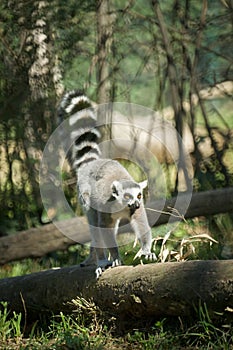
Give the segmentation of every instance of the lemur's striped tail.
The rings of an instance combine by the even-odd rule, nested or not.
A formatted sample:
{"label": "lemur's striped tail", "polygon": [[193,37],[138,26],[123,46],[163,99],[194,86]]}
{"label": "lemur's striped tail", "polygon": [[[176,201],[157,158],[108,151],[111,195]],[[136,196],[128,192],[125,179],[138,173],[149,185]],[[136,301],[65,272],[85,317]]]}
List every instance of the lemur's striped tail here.
{"label": "lemur's striped tail", "polygon": [[65,118],[69,117],[69,124],[72,130],[71,134],[71,138],[73,142],[72,158],[73,162],[73,167],[77,169],[78,168],[83,165],[99,158],[101,154],[99,147],[97,142],[100,137],[100,132],[96,128],[96,115],[89,99],[82,93],[78,91],[71,91],[66,93],[61,102],[59,112],[59,116],[63,115]]}

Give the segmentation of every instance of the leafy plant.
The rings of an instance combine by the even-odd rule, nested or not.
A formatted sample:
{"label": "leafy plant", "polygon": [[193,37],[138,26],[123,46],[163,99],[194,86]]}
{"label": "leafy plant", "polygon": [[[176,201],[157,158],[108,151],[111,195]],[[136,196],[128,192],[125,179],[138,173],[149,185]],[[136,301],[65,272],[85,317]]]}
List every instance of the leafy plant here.
{"label": "leafy plant", "polygon": [[21,313],[17,314],[14,310],[13,314],[14,315],[10,317],[10,313],[7,309],[7,302],[1,302],[0,305],[0,341],[5,342],[7,339],[12,337],[16,339],[16,343],[17,342],[21,339],[23,335],[21,331],[21,327],[22,315]]}

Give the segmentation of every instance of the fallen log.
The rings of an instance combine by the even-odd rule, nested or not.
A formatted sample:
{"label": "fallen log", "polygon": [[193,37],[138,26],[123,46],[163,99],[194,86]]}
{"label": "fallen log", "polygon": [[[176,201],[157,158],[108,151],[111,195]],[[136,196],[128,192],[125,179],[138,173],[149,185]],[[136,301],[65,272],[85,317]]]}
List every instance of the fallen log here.
{"label": "fallen log", "polygon": [[[153,212],[153,209],[161,208],[161,201],[157,201],[147,205],[147,213],[150,224],[155,221],[154,215],[157,215],[155,226],[179,220],[182,220],[182,216],[186,219],[201,216],[208,216],[222,213],[233,212],[233,187],[224,188],[194,193],[193,193],[190,201],[190,195],[182,194],[177,197],[173,197],[166,200],[164,206],[163,213],[157,213]],[[172,208],[176,208],[176,216],[172,216]],[[179,212],[181,215],[179,218]],[[150,207],[152,211],[149,209]]]}
{"label": "fallen log", "polygon": [[[51,252],[59,250],[65,250],[70,246],[79,243],[84,244],[90,240],[88,225],[85,217],[78,217],[73,219],[65,220],[59,223],[59,228],[53,224],[48,224],[44,226],[33,228],[11,235],[0,238],[0,265],[12,261],[20,260],[26,258],[34,258],[41,257]],[[67,235],[63,234],[65,231]]]}
{"label": "fallen log", "polygon": [[61,311],[65,313],[71,313],[75,307],[71,306],[69,302],[78,297],[82,297],[88,300],[91,298],[100,309],[115,316],[134,319],[145,317],[178,316],[192,316],[194,308],[199,308],[200,302],[207,305],[210,314],[223,313],[233,309],[233,260],[224,261],[190,261],[178,263],[154,263],[145,265],[129,266],[122,266],[106,270],[96,282],[94,270],[90,268],[83,268],[75,266],[45,271],[23,276],[4,279],[0,280],[0,301],[7,301],[9,309],[19,312],[26,313],[30,319],[37,318],[40,313],[50,313],[57,314]]}
{"label": "fallen log", "polygon": [[[8,262],[30,257],[41,257],[53,251],[66,249],[70,246],[79,243],[83,244],[90,241],[90,237],[87,222],[85,217],[78,217],[53,224],[49,224],[41,227],[31,229],[12,235],[0,238],[0,264],[4,264]],[[177,213],[184,213],[184,218],[190,218],[198,216],[205,216],[232,211],[233,209],[233,188],[224,188],[222,189],[213,190],[193,194],[190,202],[190,196],[183,194],[178,197],[174,197],[165,201],[158,201],[147,204],[147,212],[149,221],[151,225],[157,225],[164,224],[170,221],[178,220],[178,217],[171,216],[171,208],[175,207]],[[129,225],[126,225],[118,231],[121,233],[132,231]],[[165,213],[161,213],[156,211],[159,207]],[[185,212],[186,207],[187,211]]]}

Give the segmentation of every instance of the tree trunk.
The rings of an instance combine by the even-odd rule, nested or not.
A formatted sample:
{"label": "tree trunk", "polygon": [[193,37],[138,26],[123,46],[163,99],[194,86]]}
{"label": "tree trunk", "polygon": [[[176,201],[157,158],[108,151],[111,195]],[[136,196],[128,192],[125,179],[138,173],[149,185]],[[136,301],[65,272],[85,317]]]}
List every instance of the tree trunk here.
{"label": "tree trunk", "polygon": [[111,92],[110,73],[110,58],[112,55],[113,29],[113,24],[115,20],[115,15],[110,11],[110,7],[109,0],[99,0],[97,3],[97,41],[97,55],[98,59],[97,74],[98,89],[97,90],[97,99],[99,104],[108,102],[111,100],[110,96]]}
{"label": "tree trunk", "polygon": [[96,282],[94,270],[89,268],[83,268],[76,266],[45,271],[28,275],[0,280],[0,301],[7,301],[10,309],[19,312],[26,312],[30,318],[38,318],[38,313],[47,313],[71,312],[76,308],[68,303],[77,297],[91,298],[100,309],[116,316],[133,319],[150,317],[173,316],[191,316],[195,307],[199,308],[200,302],[207,305],[210,314],[223,313],[233,308],[233,261],[188,261],[179,263],[162,263],[133,266],[121,266],[113,269],[109,268]]}
{"label": "tree trunk", "polygon": [[183,108],[183,98],[181,90],[180,81],[180,77],[178,74],[176,64],[174,59],[175,55],[173,51],[164,17],[162,12],[160,8],[159,1],[153,0],[152,2],[158,23],[159,28],[161,32],[163,42],[167,58],[167,64],[168,76],[170,84],[171,97],[172,101],[172,106],[174,110],[174,116],[176,129],[179,136],[177,140],[178,141],[179,153],[178,169],[176,183],[176,191],[178,187],[179,176],[180,170],[182,170],[187,188],[189,191],[191,188],[191,182],[188,175],[187,168],[185,164],[185,157],[182,140],[183,125],[183,121],[185,116],[185,111]]}
{"label": "tree trunk", "polygon": [[[55,223],[57,227],[53,224],[49,224],[38,228],[33,228],[14,235],[7,236],[0,238],[0,265],[11,261],[18,260],[28,257],[40,257],[50,252],[58,250],[63,250],[74,244],[79,243],[83,244],[90,241],[90,237],[88,225],[85,217],[79,217]],[[178,199],[175,197],[167,200],[164,206],[162,201],[157,201],[153,203],[148,203],[147,208],[148,219],[151,224],[158,225],[181,219],[183,214],[185,218],[190,218],[202,215],[210,215],[232,211],[233,209],[233,188],[227,188],[202,192],[193,194],[189,205],[190,196],[184,195],[180,195]],[[119,233],[129,232],[132,230],[128,224],[119,229]],[[180,213],[180,219],[176,216],[171,216],[171,208],[176,208],[176,213]],[[158,208],[162,209],[164,213],[156,212]],[[185,214],[186,207],[187,210]]]}

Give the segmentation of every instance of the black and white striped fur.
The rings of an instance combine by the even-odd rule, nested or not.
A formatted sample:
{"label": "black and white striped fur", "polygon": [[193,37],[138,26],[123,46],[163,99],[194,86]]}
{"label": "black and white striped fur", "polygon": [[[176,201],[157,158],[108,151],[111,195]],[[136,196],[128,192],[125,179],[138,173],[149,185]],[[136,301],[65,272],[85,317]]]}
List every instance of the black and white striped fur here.
{"label": "black and white striped fur", "polygon": [[[91,106],[89,99],[84,95],[76,91],[71,91],[66,94],[63,99],[60,106],[59,113],[69,117],[69,122],[72,129],[71,136],[73,143],[72,156],[73,166],[76,171],[79,199],[86,213],[89,225],[92,240],[91,244],[90,255],[81,265],[83,266],[95,264],[97,265],[96,273],[98,277],[106,267],[111,266],[113,267],[121,264],[116,239],[117,230],[121,219],[128,219],[135,233],[141,244],[141,250],[139,256],[144,255],[147,259],[156,260],[155,254],[151,252],[151,230],[149,226],[143,203],[143,190],[147,185],[147,181],[140,183],[135,182],[125,168],[117,161],[110,159],[102,159],[98,142],[101,136],[96,127],[96,114]],[[106,258],[106,250],[109,250],[111,257],[111,262]]]}

